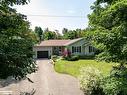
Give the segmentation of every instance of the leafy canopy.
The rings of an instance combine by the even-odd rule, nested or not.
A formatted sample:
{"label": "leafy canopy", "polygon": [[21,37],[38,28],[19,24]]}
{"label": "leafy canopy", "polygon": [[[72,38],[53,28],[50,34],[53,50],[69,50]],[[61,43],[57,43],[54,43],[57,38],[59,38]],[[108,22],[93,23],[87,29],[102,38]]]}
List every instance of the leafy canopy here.
{"label": "leafy canopy", "polygon": [[0,4],[7,5],[12,5],[10,6],[16,5],[20,5],[29,4],[27,3],[31,0],[1,0],[0,3]]}
{"label": "leafy canopy", "polygon": [[98,57],[101,60],[117,62],[124,63],[127,61],[127,0],[96,0],[96,1],[92,7],[93,13],[89,15],[89,26],[92,30],[92,31],[88,33],[89,37],[97,47],[103,51]]}
{"label": "leafy canopy", "polygon": [[34,30],[34,31],[37,35],[37,37],[39,38],[39,42],[40,41],[44,40],[44,36],[43,31],[41,27],[36,26]]}
{"label": "leafy canopy", "polygon": [[[0,10],[0,78],[5,78],[9,76],[13,76],[13,77],[21,79],[21,78],[26,77],[26,75],[36,71],[36,64],[34,61],[33,56],[33,52],[32,48],[34,44],[35,40],[35,35],[31,32],[30,28],[29,23],[26,19],[26,16],[18,13],[13,9],[8,6],[10,5],[5,6],[1,5]],[[15,4],[16,2],[19,3],[17,0],[5,0],[5,1],[3,0],[3,2],[10,2]],[[22,2],[26,1],[24,0],[20,0],[21,2],[23,4]]]}

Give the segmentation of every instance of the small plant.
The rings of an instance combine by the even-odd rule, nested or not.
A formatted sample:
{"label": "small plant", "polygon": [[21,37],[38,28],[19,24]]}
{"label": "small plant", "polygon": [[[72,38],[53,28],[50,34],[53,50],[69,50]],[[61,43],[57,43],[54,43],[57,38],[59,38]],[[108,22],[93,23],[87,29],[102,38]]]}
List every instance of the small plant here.
{"label": "small plant", "polygon": [[51,58],[55,63],[58,57],[57,55],[52,55]]}
{"label": "small plant", "polygon": [[102,76],[99,70],[93,67],[85,67],[81,68],[81,69],[80,73],[81,71],[79,78],[81,90],[82,89],[86,95],[105,95],[101,93],[103,93],[101,88],[100,87],[100,81]]}

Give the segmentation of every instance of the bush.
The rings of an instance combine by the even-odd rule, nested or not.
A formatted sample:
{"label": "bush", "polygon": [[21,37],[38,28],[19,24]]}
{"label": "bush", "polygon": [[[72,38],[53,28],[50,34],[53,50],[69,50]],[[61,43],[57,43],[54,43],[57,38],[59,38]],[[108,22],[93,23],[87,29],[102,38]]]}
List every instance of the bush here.
{"label": "bush", "polygon": [[100,71],[97,69],[93,67],[85,67],[81,68],[81,69],[80,73],[81,71],[80,75],[81,74],[79,77],[80,85],[81,88],[84,92],[84,94],[89,95],[104,95],[102,91],[102,88],[100,88],[100,81],[102,76],[101,75]]}
{"label": "bush", "polygon": [[127,95],[127,68],[123,66],[116,66],[118,67],[114,67],[110,75],[110,76],[107,77],[103,79],[103,81],[101,83],[101,87],[102,87],[105,94],[106,95]]}
{"label": "bush", "polygon": [[75,61],[79,60],[79,56],[78,56],[74,55],[76,56],[64,57],[65,60],[70,61]]}
{"label": "bush", "polygon": [[57,55],[52,55],[51,58],[55,63],[58,57]]}
{"label": "bush", "polygon": [[86,95],[127,95],[127,68],[123,65],[118,65],[120,66],[113,67],[113,69],[110,74],[109,76],[103,77],[102,77],[100,72],[95,68],[91,67],[88,67],[84,68],[84,66],[81,70],[81,74],[79,78],[80,82],[81,89],[83,90]]}
{"label": "bush", "polygon": [[78,57],[81,59],[94,59],[95,57],[95,55],[82,55]]}
{"label": "bush", "polygon": [[100,82],[102,83],[101,86],[102,87],[105,94],[106,95],[127,95],[127,94],[120,94],[121,90],[121,86],[119,85],[123,84],[117,79],[112,77],[108,77],[102,80],[104,81]]}

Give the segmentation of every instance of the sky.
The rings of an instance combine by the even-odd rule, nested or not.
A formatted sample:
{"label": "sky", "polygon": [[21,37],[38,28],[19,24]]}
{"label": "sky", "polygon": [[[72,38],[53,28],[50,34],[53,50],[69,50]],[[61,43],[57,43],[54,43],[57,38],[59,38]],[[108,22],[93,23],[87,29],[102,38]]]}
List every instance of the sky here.
{"label": "sky", "polygon": [[50,31],[51,30],[57,30],[61,31],[63,28],[74,29],[80,28],[83,29],[87,27],[88,25],[88,20],[87,16],[90,12],[91,13],[90,7],[95,0],[30,0],[30,4],[29,2],[28,5],[13,6],[17,11],[21,13],[28,16],[27,17],[28,20],[31,24],[31,28],[34,29],[36,25],[42,27],[43,30],[48,27]]}

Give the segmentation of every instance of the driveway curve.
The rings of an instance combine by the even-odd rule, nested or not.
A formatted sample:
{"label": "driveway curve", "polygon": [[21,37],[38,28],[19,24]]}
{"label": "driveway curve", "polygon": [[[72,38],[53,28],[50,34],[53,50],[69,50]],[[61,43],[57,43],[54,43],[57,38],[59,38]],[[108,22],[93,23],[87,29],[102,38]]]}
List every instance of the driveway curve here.
{"label": "driveway curve", "polygon": [[28,76],[34,83],[31,83],[27,81],[29,80],[24,80],[20,82],[16,83],[13,83],[5,87],[1,88],[0,89],[5,90],[13,91],[13,95],[19,95],[19,92],[31,92],[32,88],[33,89],[35,90],[35,94],[33,95],[83,95],[83,93],[80,89],[79,87],[79,83],[77,79],[71,76],[63,74],[60,74],[55,72],[52,64],[50,64],[50,61],[46,59],[42,59],[44,60],[37,60],[37,63],[39,68],[37,72],[32,74]]}

